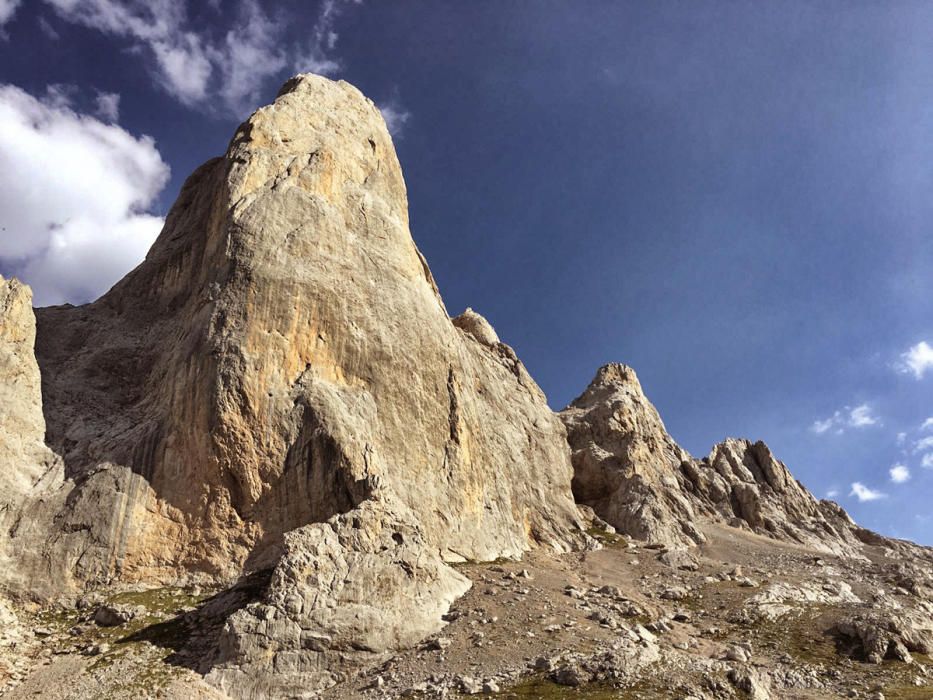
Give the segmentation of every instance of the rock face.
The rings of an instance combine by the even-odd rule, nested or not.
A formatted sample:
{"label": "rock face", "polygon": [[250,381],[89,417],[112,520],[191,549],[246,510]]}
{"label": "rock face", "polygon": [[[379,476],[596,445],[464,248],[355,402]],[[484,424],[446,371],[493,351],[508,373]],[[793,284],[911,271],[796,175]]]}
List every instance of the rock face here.
{"label": "rock face", "polygon": [[686,497],[686,480],[681,467],[692,458],[669,437],[658,413],[644,395],[634,370],[624,365],[610,364],[601,368],[585,392],[560,414],[568,430],[574,468],[573,491],[577,501],[592,507],[598,515],[621,532],[637,539],[676,544],[702,542],[704,537],[695,524],[697,517],[690,499]]}
{"label": "rock face", "polygon": [[859,542],[854,524],[845,512],[833,503],[817,501],[790,473],[763,442],[729,439],[715,446],[708,457],[698,461],[677,445],[667,432],[657,412],[645,396],[633,369],[614,363],[601,368],[587,390],[560,414],[568,430],[574,468],[573,490],[577,501],[592,506],[597,514],[627,536],[674,546],[698,544],[705,539],[698,525],[706,519],[749,528],[758,533],[811,546],[819,550],[858,556]]}
{"label": "rock face", "polygon": [[34,357],[35,331],[31,289],[14,279],[8,281],[0,277],[0,517],[15,510],[20,501],[34,486],[45,470],[54,460],[54,456],[45,445],[45,420],[43,415],[39,368]]}
{"label": "rock face", "polygon": [[49,444],[64,457],[66,476],[79,484],[76,495],[101,482],[126,499],[109,575],[150,580],[176,578],[179,571],[235,577],[246,563],[275,562],[285,532],[350,511],[372,497],[378,483],[416,514],[427,541],[450,560],[516,557],[537,542],[566,550],[578,535],[578,515],[566,487],[572,475],[562,427],[516,356],[472,310],[451,322],[428,269],[409,234],[405,186],[391,141],[377,108],[350,85],[304,75],[289,82],[273,105],[258,110],[237,132],[225,157],[205,163],[187,182],[147,260],[93,305],[39,309],[37,353],[43,376]]}
{"label": "rock face", "polygon": [[[0,533],[29,530],[32,525],[29,518],[34,514],[23,511],[30,494],[54,487],[61,470],[61,461],[44,443],[46,426],[43,414],[39,370],[34,353],[36,326],[32,306],[32,294],[30,288],[15,280],[5,280],[0,276]],[[28,583],[28,573],[16,565],[18,547],[11,543],[9,536],[0,538],[0,568],[7,580],[21,585]]]}
{"label": "rock face", "polygon": [[[320,652],[300,641],[325,635],[342,649],[364,621],[383,627],[366,648],[389,648],[436,627],[447,604],[464,589],[465,581],[442,562],[516,557],[537,544],[565,552],[585,537],[569,487],[572,471],[563,427],[514,353],[475,311],[450,320],[430,272],[409,233],[405,185],[388,131],[376,106],[347,83],[306,75],[289,80],[274,103],[259,110],[238,129],[224,157],[207,162],[188,179],[147,259],[95,304],[39,309],[36,353],[41,370],[48,444],[60,457],[56,489],[31,501],[28,531],[12,532],[11,544],[22,553],[16,567],[65,590],[114,580],[175,583],[199,577],[224,581],[280,561],[267,602],[290,620],[281,655],[265,649],[269,664],[303,668]],[[4,286],[4,347],[12,347],[12,388],[24,410],[4,415],[7,431],[23,440],[20,451],[44,450],[28,296],[14,283]],[[6,476],[28,488],[37,472],[35,458],[18,452]],[[384,584],[383,596],[361,601],[364,580]],[[370,611],[357,618],[340,612],[354,600]],[[230,634],[252,635],[253,621],[239,621]]]}

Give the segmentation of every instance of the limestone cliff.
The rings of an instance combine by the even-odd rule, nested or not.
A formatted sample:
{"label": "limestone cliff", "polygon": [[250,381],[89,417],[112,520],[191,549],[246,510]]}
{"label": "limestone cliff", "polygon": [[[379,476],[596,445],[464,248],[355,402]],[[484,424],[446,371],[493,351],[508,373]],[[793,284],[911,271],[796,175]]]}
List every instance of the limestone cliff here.
{"label": "limestone cliff", "polygon": [[[1,386],[11,409],[2,413],[3,440],[13,440],[1,474],[17,498],[7,504],[5,548],[14,554],[0,582],[14,592],[43,595],[120,581],[175,583],[199,578],[226,583],[251,570],[277,567],[265,599],[285,631],[257,655],[248,642],[256,624],[247,616],[232,626],[226,649],[239,664],[321,670],[320,654],[355,646],[356,611],[381,632],[363,646],[373,652],[402,644],[439,628],[443,611],[469,584],[443,562],[517,557],[536,544],[564,552],[586,538],[569,488],[572,471],[563,427],[514,353],[477,313],[449,319],[432,276],[409,231],[405,184],[389,134],[377,107],[347,83],[306,75],[289,80],[273,104],[259,110],[236,131],[225,156],[207,162],[188,179],[147,259],[98,301],[85,306],[38,309],[36,347],[44,405],[39,396],[39,370],[32,356],[33,321],[27,292],[15,282],[3,286],[0,372],[13,378]],[[33,488],[38,476],[50,470],[49,485]],[[378,592],[361,588],[360,581],[379,582]],[[327,673],[306,682],[328,684]]]}
{"label": "limestone cliff", "polygon": [[700,524],[709,519],[747,528],[772,537],[805,544],[819,550],[858,556],[857,528],[845,512],[835,504],[815,499],[762,442],[728,439],[714,447],[709,456],[701,460],[694,459],[671,438],[653,405],[647,400],[633,368],[612,363],[600,369],[588,389],[560,414],[567,427],[575,472],[573,490],[578,502],[591,506],[599,516],[624,533],[638,539],[673,545],[692,545],[705,541]]}
{"label": "limestone cliff", "polygon": [[238,129],[224,157],[208,162],[190,177],[146,260],[97,302],[80,308],[65,306],[38,310],[37,355],[42,372],[49,445],[64,458],[65,476],[76,484],[69,500],[115,498],[109,551],[78,575],[76,558],[58,550],[65,580],[120,578],[167,581],[199,572],[214,577],[234,577],[245,568],[273,564],[281,550],[283,533],[352,510],[371,497],[378,482],[416,515],[427,541],[450,560],[514,557],[537,543],[566,550],[579,534],[578,516],[567,487],[572,474],[563,428],[510,348],[449,319],[428,268],[409,234],[405,185],[389,134],[376,107],[351,85],[303,75],[287,83],[273,105],[260,109]]}
{"label": "limestone cliff", "polygon": [[[14,279],[8,281],[0,277],[0,533],[19,527],[23,516],[22,507],[29,494],[42,486],[47,478],[54,478],[58,461],[55,454],[45,446],[45,420],[43,415],[39,368],[34,357],[35,331],[31,289]],[[0,571],[6,571],[8,577],[19,579],[22,575],[10,560],[10,540],[3,536],[0,540]]]}

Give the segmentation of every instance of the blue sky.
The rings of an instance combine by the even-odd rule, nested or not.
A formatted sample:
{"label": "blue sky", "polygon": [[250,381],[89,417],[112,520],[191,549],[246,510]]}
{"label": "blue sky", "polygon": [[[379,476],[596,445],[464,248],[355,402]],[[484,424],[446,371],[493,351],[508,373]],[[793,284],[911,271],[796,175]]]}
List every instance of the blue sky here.
{"label": "blue sky", "polygon": [[286,77],[301,70],[321,71],[357,84],[391,120],[409,189],[413,235],[428,259],[452,313],[470,305],[488,317],[560,409],[580,392],[602,362],[633,364],[675,438],[697,456],[727,435],[764,439],[817,496],[835,495],[862,525],[933,545],[933,422],[933,327],[933,4],[925,2],[588,2],[434,2],[343,2],[0,0],[0,273],[22,275],[43,302],[86,302],[141,258],[187,173],[223,151],[237,123],[272,98]]}

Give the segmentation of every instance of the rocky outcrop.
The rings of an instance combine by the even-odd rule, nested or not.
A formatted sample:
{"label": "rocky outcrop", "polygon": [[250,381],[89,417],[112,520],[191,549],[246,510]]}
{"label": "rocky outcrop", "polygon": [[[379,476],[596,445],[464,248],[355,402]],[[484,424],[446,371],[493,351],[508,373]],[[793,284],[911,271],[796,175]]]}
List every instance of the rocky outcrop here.
{"label": "rocky outcrop", "polygon": [[618,364],[610,364],[601,368],[585,392],[560,414],[567,428],[574,470],[572,489],[577,501],[592,507],[598,515],[621,532],[637,539],[669,544],[696,544],[705,538],[696,526],[697,515],[690,500],[686,497],[687,483],[681,466],[692,458],[669,436],[657,411],[646,398],[633,368]]}
{"label": "rocky outcrop", "polygon": [[371,664],[386,658],[386,654],[410,647],[443,627],[441,618],[452,602],[470,588],[470,581],[446,564],[426,542],[416,520],[399,504],[390,499],[367,502],[352,512],[331,518],[327,523],[309,525],[286,534],[286,552],[277,565],[264,600],[234,614],[223,632],[217,668],[211,672],[210,681],[233,695],[255,697],[284,696],[325,689],[345,679],[354,665]]}
{"label": "rocky outcrop", "polygon": [[635,538],[674,546],[701,543],[704,539],[700,526],[705,519],[746,527],[758,533],[840,554],[859,556],[860,541],[853,522],[843,510],[833,503],[817,501],[791,474],[763,442],[729,439],[715,446],[708,457],[698,461],[677,445],[667,432],[655,408],[649,403],[632,368],[612,363],[600,369],[587,390],[560,414],[568,430],[574,468],[573,491],[577,500],[593,507],[597,514],[620,531]]}
{"label": "rocky outcrop", "polygon": [[7,533],[28,529],[32,526],[30,520],[34,515],[27,507],[30,493],[55,488],[61,469],[60,459],[44,444],[46,426],[43,414],[39,367],[36,362],[34,352],[36,325],[32,307],[32,294],[30,288],[16,280],[5,280],[0,276],[0,571],[2,576],[19,584],[28,584],[29,572],[18,566],[17,547],[12,544]]}
{"label": "rocky outcrop", "polygon": [[37,483],[55,460],[55,456],[45,445],[45,420],[43,415],[39,368],[35,359],[34,350],[36,327],[32,306],[32,294],[30,288],[14,279],[6,281],[0,276],[0,521],[14,512],[22,499]]}
{"label": "rocky outcrop", "polygon": [[[288,81],[273,104],[259,110],[239,128],[223,157],[207,162],[188,179],[147,259],[93,305],[39,309],[36,343],[49,445],[60,457],[56,488],[30,501],[30,514],[10,538],[19,570],[63,591],[120,580],[153,583],[233,580],[246,571],[277,567],[261,616],[275,609],[276,643],[262,648],[249,642],[269,620],[246,616],[231,623],[229,647],[240,663],[269,661],[268,668],[301,672],[319,651],[300,640],[328,636],[341,651],[359,643],[370,651],[405,643],[439,625],[441,613],[466,584],[445,562],[518,557],[535,545],[565,552],[586,538],[569,486],[572,473],[564,428],[515,354],[473,310],[449,319],[427,264],[409,234],[405,184],[388,131],[376,106],[347,83],[306,75]],[[25,364],[23,425],[8,428],[39,450],[42,434],[28,301],[14,303],[15,353]],[[8,475],[28,487],[36,463],[18,459]],[[364,583],[378,584],[380,593],[362,601]],[[362,628],[377,624],[378,636]]]}
{"label": "rocky outcrop", "polygon": [[730,438],[715,446],[707,458],[684,465],[690,491],[703,505],[705,510],[733,525],[746,526],[761,534],[811,547],[816,550],[860,558],[860,542],[853,532],[855,525],[844,510],[834,503],[818,500],[794,478],[783,462],[777,460],[765,443]]}
{"label": "rocky outcrop", "polygon": [[831,632],[838,637],[842,650],[868,663],[879,664],[885,660],[912,661],[911,652],[928,655],[933,651],[933,630],[930,618],[913,612],[885,612],[878,611],[861,614],[854,614],[839,621],[832,627]]}

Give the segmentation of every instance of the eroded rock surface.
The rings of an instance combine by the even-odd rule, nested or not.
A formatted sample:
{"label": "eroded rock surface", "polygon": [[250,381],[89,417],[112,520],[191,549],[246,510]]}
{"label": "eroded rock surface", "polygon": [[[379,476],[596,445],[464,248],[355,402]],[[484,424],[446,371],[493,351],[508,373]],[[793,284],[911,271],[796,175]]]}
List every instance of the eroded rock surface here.
{"label": "eroded rock surface", "polygon": [[64,458],[64,476],[73,487],[51,530],[88,531],[74,505],[84,503],[115,515],[80,562],[71,547],[52,547],[63,583],[119,579],[172,581],[197,575],[230,580],[245,569],[272,565],[281,551],[283,533],[351,511],[372,497],[377,480],[415,515],[426,543],[451,561],[515,557],[537,543],[564,551],[580,540],[581,523],[568,489],[571,471],[563,428],[515,354],[479,315],[469,311],[452,323],[409,231],[405,186],[391,141],[377,108],[350,85],[304,75],[289,82],[273,105],[258,110],[237,132],[225,157],[208,162],[189,178],[147,260],[93,305],[38,309],[38,346],[50,446]]}
{"label": "eroded rock surface", "polygon": [[611,364],[601,368],[587,390],[562,412],[561,416],[567,428],[574,469],[573,490],[576,500],[593,508],[598,515],[621,532],[637,539],[670,544],[703,542],[703,535],[695,526],[697,515],[691,502],[686,496],[686,479],[680,465],[690,461],[690,457],[668,434],[658,413],[645,396],[633,368],[618,364]]}
{"label": "eroded rock surface", "polygon": [[209,678],[219,687],[237,696],[264,697],[322,690],[346,679],[351,667],[386,659],[385,653],[407,649],[443,627],[442,617],[453,601],[469,589],[470,581],[446,564],[427,543],[412,514],[391,499],[367,502],[350,513],[337,516],[324,523],[305,526],[286,535],[286,553],[277,565],[264,599],[233,615],[223,633],[217,667]]}
{"label": "eroded rock surface", "polygon": [[[32,296],[30,288],[14,279],[6,281],[0,276],[0,524],[5,532],[10,526],[23,500],[55,463],[55,455],[45,445],[45,420],[43,415],[39,368],[35,359],[34,350],[36,327],[32,306]],[[0,542],[0,547],[8,543],[4,537]]]}

